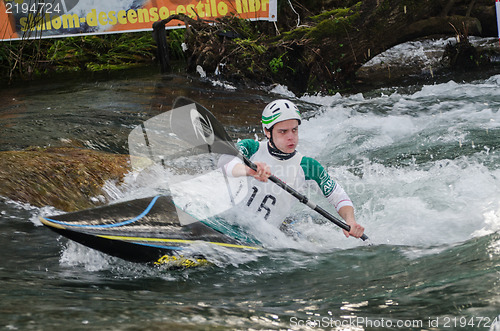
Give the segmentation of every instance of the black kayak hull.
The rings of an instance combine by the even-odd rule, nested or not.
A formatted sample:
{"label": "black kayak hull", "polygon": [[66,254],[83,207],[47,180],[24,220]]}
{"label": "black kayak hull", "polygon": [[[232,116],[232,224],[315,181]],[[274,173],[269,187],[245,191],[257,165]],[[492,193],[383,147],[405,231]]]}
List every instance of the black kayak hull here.
{"label": "black kayak hull", "polygon": [[[154,196],[110,205],[61,215],[40,218],[41,222],[56,233],[81,244],[109,255],[133,262],[144,263],[155,263],[178,262],[185,265],[206,262],[203,250],[207,248],[206,244],[220,246],[238,250],[255,250],[261,248],[256,244],[243,242],[226,235],[191,217],[187,214],[183,215],[183,225],[179,217],[179,211],[169,196]],[[185,225],[187,216],[189,222]]]}

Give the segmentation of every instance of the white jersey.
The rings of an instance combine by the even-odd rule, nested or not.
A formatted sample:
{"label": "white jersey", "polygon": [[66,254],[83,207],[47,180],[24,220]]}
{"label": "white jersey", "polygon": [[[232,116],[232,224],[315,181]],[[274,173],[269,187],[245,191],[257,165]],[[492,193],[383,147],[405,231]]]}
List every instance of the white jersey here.
{"label": "white jersey", "polygon": [[[251,178],[250,183],[251,187],[246,199],[243,200],[246,207],[259,216],[279,227],[285,218],[289,215],[292,205],[296,200],[294,197],[273,183],[269,182],[262,182]],[[249,158],[254,162],[264,162],[270,167],[271,173],[285,183],[299,191],[304,183],[304,176],[300,164],[302,157],[301,153],[296,153],[293,157],[287,160],[280,160],[272,156],[269,152],[265,142],[261,142],[258,151]]]}
{"label": "white jersey", "polygon": [[[346,205],[352,206],[352,202],[342,188],[328,174],[319,162],[298,152],[292,157],[286,160],[281,160],[271,155],[267,146],[267,141],[259,142],[252,140],[244,140],[237,144],[242,153],[253,162],[263,162],[269,166],[272,174],[291,187],[300,192],[305,188],[306,180],[314,180],[328,200],[334,205],[337,210]],[[244,199],[239,199],[238,208],[243,208],[273,224],[278,227],[291,213],[292,206],[298,201],[293,196],[272,182],[262,182],[250,177],[248,191]],[[242,162],[238,157],[224,165],[225,171],[230,176],[235,164]]]}

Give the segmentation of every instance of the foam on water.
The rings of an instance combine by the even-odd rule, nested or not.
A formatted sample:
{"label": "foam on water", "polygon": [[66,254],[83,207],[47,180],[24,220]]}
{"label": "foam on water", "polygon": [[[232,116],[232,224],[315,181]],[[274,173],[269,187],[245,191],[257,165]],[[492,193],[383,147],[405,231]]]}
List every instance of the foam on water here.
{"label": "foam on water", "polygon": [[[497,151],[500,126],[500,74],[485,81],[461,84],[451,81],[446,83],[423,87],[416,91],[408,92],[383,89],[379,94],[363,95],[305,96],[297,99],[286,88],[278,86],[272,92],[316,108],[315,115],[302,123],[300,130],[301,141],[298,148],[303,154],[317,158],[347,191],[355,204],[357,219],[366,229],[372,243],[427,248],[459,243],[475,237],[484,236],[500,230],[500,170]],[[238,221],[256,237],[269,250],[299,250],[305,252],[322,252],[364,245],[361,241],[345,237],[335,225],[321,222],[321,217],[298,203],[293,236],[288,236],[268,224],[256,222],[251,215],[238,215]],[[173,174],[160,167],[152,167],[144,171],[131,172],[120,185],[110,182],[105,184],[105,193],[114,203],[159,194],[169,194]],[[177,192],[177,204],[191,207],[190,213],[203,215],[207,210],[203,203],[215,187],[224,190],[219,177],[209,176],[198,182],[186,174],[175,178],[176,183],[189,182],[186,189]],[[258,259],[262,254],[247,255],[210,245],[203,248],[219,266],[236,265]],[[86,261],[89,249],[68,246],[61,261],[79,260]],[[335,215],[335,211],[315,189],[311,188],[305,193],[315,202]],[[95,265],[100,255],[88,258],[86,265]],[[190,199],[197,194],[201,195],[194,204]],[[195,169],[199,164],[185,164]],[[41,210],[42,214],[55,212]]]}
{"label": "foam on water", "polygon": [[[500,226],[498,214],[500,209],[500,170],[496,164],[498,159],[495,135],[500,127],[500,76],[495,76],[485,81],[463,84],[453,82],[423,87],[415,92],[405,93],[396,91],[382,90],[379,96],[366,97],[362,94],[347,96],[305,96],[296,101],[317,105],[317,115],[303,122],[300,128],[301,139],[299,150],[304,154],[315,157],[327,167],[330,174],[342,184],[355,203],[358,221],[365,226],[372,243],[426,247],[456,243],[497,231]],[[313,252],[350,248],[362,244],[359,240],[347,239],[337,227],[331,224],[317,224],[319,216],[303,207],[295,227],[298,235],[290,237],[264,224],[256,224],[251,215],[239,215],[239,221],[252,231],[268,249],[296,249]],[[138,197],[139,192],[153,192],[158,189],[158,183],[168,184],[168,176],[163,178],[156,172],[149,177],[142,175],[141,180],[125,185],[127,193],[120,198]],[[317,191],[311,189],[307,193],[314,201],[335,215],[335,211]],[[193,192],[202,192],[206,183],[191,183],[191,189],[181,199],[188,199]],[[273,92],[293,98],[285,88],[276,87]],[[191,205],[205,212],[201,203]],[[215,181],[210,186],[218,185]]]}
{"label": "foam on water", "polygon": [[427,86],[414,93],[406,93],[383,91],[377,96],[368,98],[360,94],[343,97],[307,97],[300,100],[317,103],[322,113],[302,124],[300,149],[304,153],[315,157],[329,167],[329,172],[344,186],[356,205],[358,218],[374,242],[402,245],[433,245],[463,241],[475,236],[498,231],[499,226],[498,211],[500,205],[498,157],[497,152],[500,123],[500,76],[495,76],[483,82],[461,84],[451,81],[447,83]]}

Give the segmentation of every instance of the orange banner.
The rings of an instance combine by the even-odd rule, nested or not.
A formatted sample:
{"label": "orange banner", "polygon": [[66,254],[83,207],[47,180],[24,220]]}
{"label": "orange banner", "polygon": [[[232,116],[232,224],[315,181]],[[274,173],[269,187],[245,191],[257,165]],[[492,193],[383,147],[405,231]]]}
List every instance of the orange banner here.
{"label": "orange banner", "polygon": [[[110,0],[97,2],[93,0],[56,0],[49,2],[41,0],[1,0],[0,5],[0,40],[11,40],[31,38],[48,38],[72,36],[86,34],[101,34],[123,32],[152,30],[152,23],[180,13],[185,14],[194,19],[199,18],[209,20],[230,15],[235,15],[243,19],[276,21],[277,0],[203,0],[199,1],[179,0]],[[165,28],[184,28],[183,22],[173,20]]]}

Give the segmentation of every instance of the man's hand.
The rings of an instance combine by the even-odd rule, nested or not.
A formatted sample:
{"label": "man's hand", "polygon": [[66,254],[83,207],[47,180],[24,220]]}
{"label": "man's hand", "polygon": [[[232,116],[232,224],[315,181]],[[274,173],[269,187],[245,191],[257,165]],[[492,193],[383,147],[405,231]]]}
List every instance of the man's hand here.
{"label": "man's hand", "polygon": [[354,211],[353,207],[349,206],[345,206],[341,208],[340,207],[339,214],[345,221],[350,227],[350,231],[343,230],[345,236],[348,237],[352,236],[356,238],[360,238],[363,235],[364,231],[364,227],[359,224],[355,221]]}
{"label": "man's hand", "polygon": [[363,235],[364,231],[364,227],[359,224],[355,222],[347,225],[351,226],[349,227],[351,228],[349,232],[348,232],[345,230],[343,230],[345,236],[347,237],[352,236],[356,238],[360,238]]}
{"label": "man's hand", "polygon": [[261,162],[257,162],[253,163],[257,166],[257,171],[250,169],[252,168],[247,168],[247,174],[262,182],[267,182],[268,179],[271,175],[270,167],[265,163]]}

